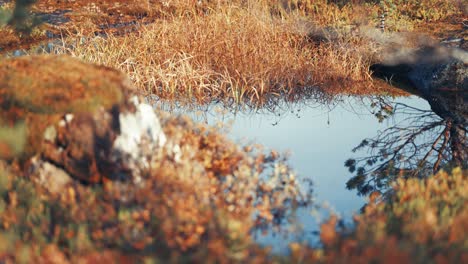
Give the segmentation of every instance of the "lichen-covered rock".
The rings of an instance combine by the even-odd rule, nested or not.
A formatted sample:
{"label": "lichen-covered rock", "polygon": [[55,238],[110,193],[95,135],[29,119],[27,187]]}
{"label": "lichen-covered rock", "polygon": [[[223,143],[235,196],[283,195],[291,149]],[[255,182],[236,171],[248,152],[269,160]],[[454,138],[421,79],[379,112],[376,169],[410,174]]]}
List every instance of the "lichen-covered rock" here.
{"label": "lichen-covered rock", "polygon": [[[112,145],[118,131],[118,125],[115,125],[115,118],[105,110],[101,109],[92,113],[66,114],[58,123],[58,127],[50,126],[43,140],[42,147],[42,157],[65,169],[69,173],[76,178],[82,181],[94,183],[100,182],[103,178],[102,173],[105,171],[110,174],[112,166],[108,160],[111,151]],[[53,133],[49,132],[55,130]]]}
{"label": "lichen-covered rock", "polygon": [[[33,56],[0,60],[0,120],[3,127],[14,127],[19,121],[26,125],[26,145],[21,157],[23,162],[38,153],[51,171],[49,166],[56,166],[63,169],[73,177],[84,182],[97,183],[107,179],[130,179],[137,180],[141,170],[148,167],[147,158],[165,143],[166,138],[152,107],[140,102],[126,76],[118,71],[106,67],[88,64],[66,56]],[[0,151],[0,158],[11,158],[17,156],[13,151]],[[10,141],[0,140],[0,147]]]}
{"label": "lichen-covered rock", "polygon": [[132,103],[136,108],[132,111],[126,111],[120,112],[119,117],[120,132],[117,136],[113,143],[111,154],[111,161],[114,165],[114,169],[113,178],[125,178],[126,174],[118,175],[130,169],[136,181],[140,170],[149,168],[150,163],[148,162],[158,149],[162,147],[167,142],[166,137],[162,130],[159,120],[151,106],[147,104],[139,102],[137,97],[131,98]]}
{"label": "lichen-covered rock", "polygon": [[131,84],[127,77],[119,71],[106,67],[84,63],[79,60],[66,56],[27,56],[0,60],[0,118],[4,126],[14,126],[17,122],[25,121],[27,128],[27,142],[24,152],[25,157],[31,156],[40,149],[43,132],[50,124],[55,123],[66,113],[90,113],[100,108],[109,109],[114,106],[122,103],[126,95],[131,92],[132,88]]}
{"label": "lichen-covered rock", "polygon": [[42,157],[63,168],[73,176],[82,181],[92,183],[97,183],[107,179],[114,180],[125,180],[130,179],[138,181],[141,171],[150,167],[147,161],[167,140],[163,132],[158,119],[154,111],[149,105],[142,103],[135,97],[129,98],[128,104],[108,111],[102,108],[92,113],[67,114],[59,121],[59,125],[55,131],[51,127],[47,132],[43,142]]}

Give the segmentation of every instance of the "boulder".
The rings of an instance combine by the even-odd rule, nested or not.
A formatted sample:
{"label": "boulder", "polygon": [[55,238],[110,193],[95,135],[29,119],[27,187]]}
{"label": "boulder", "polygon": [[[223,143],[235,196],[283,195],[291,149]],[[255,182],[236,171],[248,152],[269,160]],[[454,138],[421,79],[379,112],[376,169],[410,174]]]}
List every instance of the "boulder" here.
{"label": "boulder", "polygon": [[42,148],[42,157],[60,166],[77,179],[91,183],[97,183],[107,179],[112,180],[126,180],[130,178],[135,181],[139,181],[142,170],[149,168],[149,160],[156,151],[164,145],[166,139],[154,110],[148,105],[140,102],[134,95],[126,105],[108,110],[102,108],[90,114],[83,113],[73,114],[66,114],[58,123],[58,127],[50,127],[44,138]]}
{"label": "boulder", "polygon": [[25,147],[20,155],[6,151],[0,157],[6,159],[18,158],[22,161],[28,161],[31,157],[39,155],[41,159],[62,169],[74,178],[87,183],[98,183],[108,179],[130,179],[137,180],[141,169],[148,168],[147,158],[164,144],[166,139],[155,113],[149,105],[142,103],[128,78],[119,71],[102,66],[88,64],[67,56],[50,56],[41,55],[0,60],[0,127],[12,128],[23,122],[26,128],[26,140]]}
{"label": "boulder", "polygon": [[12,127],[19,122],[25,121],[27,128],[27,143],[23,152],[26,158],[39,151],[41,146],[43,132],[50,124],[55,123],[66,113],[91,113],[100,108],[109,109],[122,103],[126,93],[131,93],[131,85],[126,76],[118,71],[101,66],[87,64],[67,56],[26,56],[0,60],[0,125]]}

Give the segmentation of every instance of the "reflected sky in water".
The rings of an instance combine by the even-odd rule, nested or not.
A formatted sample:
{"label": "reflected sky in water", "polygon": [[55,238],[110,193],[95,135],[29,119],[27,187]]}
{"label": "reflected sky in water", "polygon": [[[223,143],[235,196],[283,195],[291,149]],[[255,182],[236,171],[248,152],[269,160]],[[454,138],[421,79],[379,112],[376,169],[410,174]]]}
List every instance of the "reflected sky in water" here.
{"label": "reflected sky in water", "polygon": [[[196,120],[214,125],[221,121],[231,125],[229,136],[237,142],[242,143],[259,143],[269,149],[290,153],[290,166],[297,172],[298,176],[312,179],[314,186],[314,195],[319,204],[328,203],[335,212],[349,221],[353,213],[358,212],[365,202],[365,198],[358,196],[356,190],[348,191],[345,186],[351,175],[343,164],[346,160],[354,155],[351,150],[359,144],[363,139],[376,136],[378,132],[393,125],[399,121],[392,117],[380,123],[371,112],[369,99],[348,97],[330,106],[315,104],[307,105],[303,104],[294,106],[276,113],[267,112],[263,113],[223,113],[212,108],[207,112],[196,114],[192,111],[182,111]],[[304,226],[306,232],[317,231],[318,227],[316,218],[312,217],[309,211],[302,210],[299,214],[299,220]],[[430,110],[430,106],[425,100],[415,96],[397,98],[393,101],[402,103],[425,110]],[[273,245],[274,250],[284,250],[287,245],[289,239],[279,239],[270,235],[257,237],[258,242]],[[316,240],[305,234],[308,240]]]}

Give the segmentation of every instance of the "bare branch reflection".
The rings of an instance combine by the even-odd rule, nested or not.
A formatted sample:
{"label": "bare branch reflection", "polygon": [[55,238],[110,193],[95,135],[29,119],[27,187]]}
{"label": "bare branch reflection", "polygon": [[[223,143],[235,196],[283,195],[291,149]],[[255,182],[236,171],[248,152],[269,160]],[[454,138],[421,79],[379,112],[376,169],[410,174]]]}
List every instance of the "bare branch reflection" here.
{"label": "bare branch reflection", "polygon": [[424,110],[400,103],[392,104],[381,99],[375,106],[381,107],[375,115],[381,120],[394,117],[400,121],[394,125],[378,133],[376,137],[364,139],[352,152],[359,152],[364,151],[367,155],[347,160],[345,165],[353,175],[347,183],[347,189],[356,189],[362,196],[375,191],[385,191],[396,178],[425,177],[445,167],[454,166],[467,167],[468,148],[466,137],[467,130],[466,96],[463,92],[438,92],[425,97],[431,106],[431,110]]}

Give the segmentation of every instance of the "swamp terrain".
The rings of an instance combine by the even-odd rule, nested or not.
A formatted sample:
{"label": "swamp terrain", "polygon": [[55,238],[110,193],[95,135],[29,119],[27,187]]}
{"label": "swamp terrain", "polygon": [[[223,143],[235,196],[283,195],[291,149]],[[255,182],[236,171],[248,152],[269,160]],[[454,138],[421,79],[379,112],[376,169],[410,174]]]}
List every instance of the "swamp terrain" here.
{"label": "swamp terrain", "polygon": [[468,263],[468,142],[468,3],[462,0],[166,0],[82,0],[0,0],[0,263],[234,263]]}

